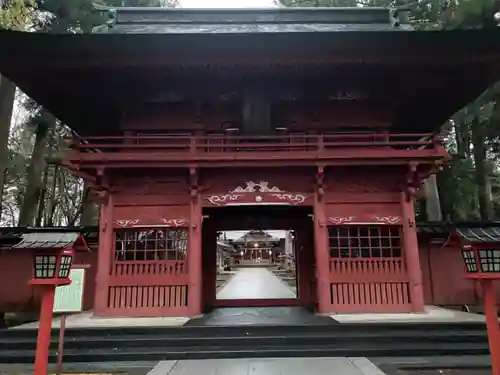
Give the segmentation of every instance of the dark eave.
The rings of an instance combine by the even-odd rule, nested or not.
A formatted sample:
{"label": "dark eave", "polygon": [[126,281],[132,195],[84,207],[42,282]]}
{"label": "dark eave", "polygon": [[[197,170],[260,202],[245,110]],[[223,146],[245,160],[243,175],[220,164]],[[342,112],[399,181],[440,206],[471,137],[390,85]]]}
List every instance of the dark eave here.
{"label": "dark eave", "polygon": [[[182,34],[115,34],[61,35],[0,31],[0,73],[13,81],[18,87],[78,133],[85,135],[116,133],[124,109],[138,103],[137,95],[160,82],[169,82],[177,77],[194,72],[203,76],[207,70],[219,69],[227,75],[233,69],[284,71],[283,67],[315,71],[321,68],[331,72],[347,70],[354,76],[376,71],[387,77],[386,85],[396,85],[407,77],[418,77],[417,85],[394,88],[403,101],[394,121],[411,129],[426,127],[434,128],[500,78],[500,28],[488,30],[424,31],[359,31],[224,33]],[[443,97],[447,98],[446,105],[433,106]],[[423,105],[427,111],[420,111]]]}

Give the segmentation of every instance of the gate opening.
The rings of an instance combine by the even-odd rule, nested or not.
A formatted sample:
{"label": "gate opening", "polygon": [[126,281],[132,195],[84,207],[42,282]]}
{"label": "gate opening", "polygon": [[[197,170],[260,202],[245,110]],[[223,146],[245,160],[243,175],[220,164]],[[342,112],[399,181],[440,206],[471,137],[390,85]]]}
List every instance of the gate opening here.
{"label": "gate opening", "polygon": [[311,282],[310,274],[314,253],[312,211],[312,207],[275,206],[236,206],[204,209],[203,232],[203,241],[204,273],[209,275],[205,282],[211,284],[204,297],[206,310],[215,307],[260,307],[309,305],[311,300],[310,296]]}

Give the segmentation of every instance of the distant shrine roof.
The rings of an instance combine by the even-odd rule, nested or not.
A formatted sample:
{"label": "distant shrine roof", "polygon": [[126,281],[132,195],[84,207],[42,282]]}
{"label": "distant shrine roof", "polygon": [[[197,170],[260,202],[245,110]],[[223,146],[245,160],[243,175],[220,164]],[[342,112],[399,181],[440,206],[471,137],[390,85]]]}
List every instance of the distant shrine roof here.
{"label": "distant shrine roof", "polygon": [[169,34],[211,34],[248,33],[276,33],[309,32],[354,31],[377,31],[408,30],[412,28],[407,21],[405,9],[373,7],[345,8],[275,8],[242,10],[232,9],[197,9],[153,8],[109,8],[96,5],[99,10],[108,11],[108,21],[106,25],[95,28],[94,33],[130,33]]}
{"label": "distant shrine roof", "polygon": [[279,242],[281,238],[275,238],[265,231],[261,230],[250,230],[238,239],[232,242],[235,243],[240,244],[250,242]]}

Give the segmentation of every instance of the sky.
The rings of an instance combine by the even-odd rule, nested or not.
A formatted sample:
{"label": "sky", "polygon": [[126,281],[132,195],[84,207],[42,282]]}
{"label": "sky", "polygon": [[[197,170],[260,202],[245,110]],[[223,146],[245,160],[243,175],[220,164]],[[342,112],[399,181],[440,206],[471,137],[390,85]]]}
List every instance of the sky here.
{"label": "sky", "polygon": [[181,0],[181,6],[184,8],[264,8],[276,6],[273,4],[273,0]]}

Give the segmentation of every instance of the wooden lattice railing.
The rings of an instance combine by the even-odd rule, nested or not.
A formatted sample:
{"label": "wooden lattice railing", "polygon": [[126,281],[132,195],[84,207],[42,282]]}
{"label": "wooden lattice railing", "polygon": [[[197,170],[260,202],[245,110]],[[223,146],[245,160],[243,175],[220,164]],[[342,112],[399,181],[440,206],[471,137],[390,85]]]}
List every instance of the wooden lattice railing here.
{"label": "wooden lattice railing", "polygon": [[379,258],[375,259],[330,259],[330,269],[331,279],[337,282],[361,282],[365,283],[372,282],[400,282],[408,280],[406,271],[402,258]]}
{"label": "wooden lattice railing", "polygon": [[330,259],[329,267],[330,273],[330,301],[336,312],[398,312],[409,311],[410,307],[409,280],[403,255],[402,243],[400,237],[400,228],[393,226],[372,226],[368,227],[356,226],[338,226],[329,228]]}
{"label": "wooden lattice railing", "polygon": [[125,261],[115,262],[113,266],[112,275],[116,277],[134,277],[151,276],[174,277],[187,275],[187,271],[185,261],[173,261],[169,260],[167,261]]}
{"label": "wooden lattice railing", "polygon": [[146,135],[74,138],[70,147],[79,151],[102,152],[161,152],[190,154],[256,152],[302,152],[306,151],[317,152],[337,149],[366,147],[371,148],[389,148],[402,150],[409,149],[432,149],[442,145],[441,137],[431,134],[409,134],[355,133],[343,134],[319,135],[284,135],[262,136],[244,136],[224,135],[204,136]]}
{"label": "wooden lattice railing", "polygon": [[123,311],[123,315],[136,314],[162,313],[168,314],[177,309],[186,308],[189,278],[186,261],[182,260],[123,261],[115,260],[112,264],[109,282],[108,309]]}

